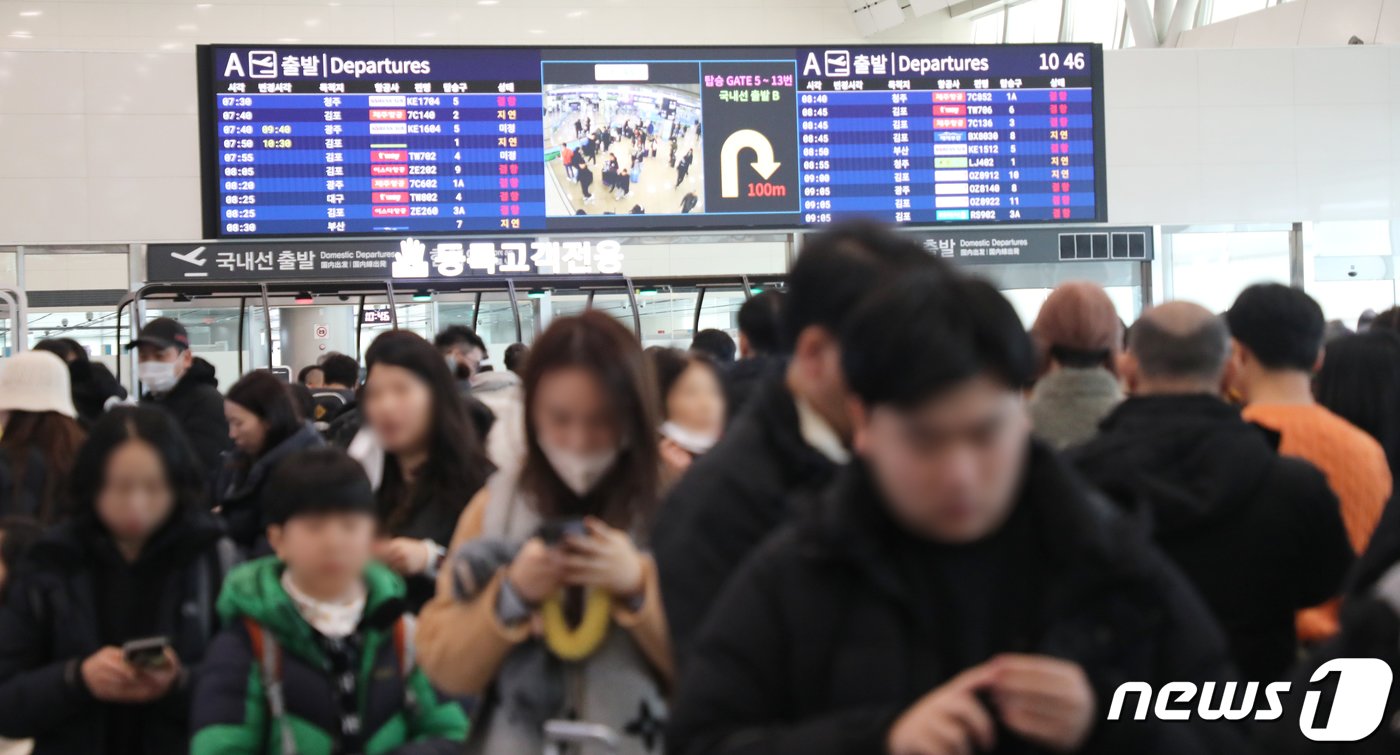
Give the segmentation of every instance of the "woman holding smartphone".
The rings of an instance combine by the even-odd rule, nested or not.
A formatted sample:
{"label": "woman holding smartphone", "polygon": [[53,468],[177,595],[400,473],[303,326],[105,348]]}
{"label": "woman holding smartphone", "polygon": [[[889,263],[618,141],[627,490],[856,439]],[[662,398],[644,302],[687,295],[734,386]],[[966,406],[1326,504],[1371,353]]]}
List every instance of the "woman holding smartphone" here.
{"label": "woman holding smartphone", "polygon": [[119,408],[101,417],[75,462],[73,518],[46,534],[30,551],[28,563],[16,574],[0,610],[0,737],[35,739],[34,754],[87,753],[102,755],[184,752],[188,743],[188,684],[217,626],[213,605],[233,549],[207,508],[200,465],[183,434],[163,411],[146,408]]}
{"label": "woman holding smartphone", "polygon": [[486,703],[474,722],[468,752],[502,755],[541,751],[546,720],[568,717],[609,727],[619,738],[623,755],[657,752],[672,664],[653,560],[644,550],[659,485],[655,385],[635,336],[605,314],[590,312],[578,317],[557,319],[535,343],[523,375],[527,449],[522,469],[499,471],[462,514],[449,554],[450,562],[439,574],[437,595],[420,617],[418,647],[421,667],[446,693],[484,695]]}
{"label": "woman holding smartphone", "polygon": [[350,446],[349,454],[363,465],[374,487],[380,514],[380,542],[375,556],[406,580],[409,609],[415,612],[433,596],[437,571],[460,514],[493,470],[442,356],[429,342],[409,331],[389,331],[377,337],[366,353],[367,375],[360,399],[365,424]]}

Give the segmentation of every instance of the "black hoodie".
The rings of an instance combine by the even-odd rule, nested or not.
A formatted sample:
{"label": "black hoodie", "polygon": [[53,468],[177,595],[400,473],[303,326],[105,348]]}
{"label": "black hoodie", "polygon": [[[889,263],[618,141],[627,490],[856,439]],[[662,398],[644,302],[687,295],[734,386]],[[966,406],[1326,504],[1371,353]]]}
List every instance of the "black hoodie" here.
{"label": "black hoodie", "polygon": [[1234,658],[1247,680],[1265,682],[1283,679],[1296,656],[1295,611],[1322,603],[1337,594],[1353,558],[1336,499],[1322,474],[1304,461],[1278,456],[1269,432],[1244,421],[1236,409],[1209,394],[1130,398],[1107,416],[1096,439],[1067,453],[1070,460],[1109,497],[1138,517],[1151,535],[1196,586],[1227,632]]}
{"label": "black hoodie", "polygon": [[222,455],[231,446],[222,396],[219,391],[214,366],[205,360],[196,357],[189,368],[170,391],[161,395],[145,394],[142,398],[142,404],[161,408],[172,416],[188,437],[194,450],[202,462],[206,479],[212,481],[216,479],[222,466]]}

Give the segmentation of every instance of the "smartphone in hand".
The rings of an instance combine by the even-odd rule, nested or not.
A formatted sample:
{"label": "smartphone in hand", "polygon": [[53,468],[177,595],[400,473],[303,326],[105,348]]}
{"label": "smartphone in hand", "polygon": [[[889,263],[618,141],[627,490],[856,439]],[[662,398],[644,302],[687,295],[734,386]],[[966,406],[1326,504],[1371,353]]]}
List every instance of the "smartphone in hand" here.
{"label": "smartphone in hand", "polygon": [[168,667],[170,662],[166,652],[170,645],[169,639],[165,637],[151,637],[129,641],[123,644],[121,649],[126,662],[136,669],[144,671],[158,671]]}
{"label": "smartphone in hand", "polygon": [[584,536],[588,535],[588,530],[582,518],[566,518],[547,521],[540,526],[537,534],[544,543],[551,547],[561,545],[568,536]]}

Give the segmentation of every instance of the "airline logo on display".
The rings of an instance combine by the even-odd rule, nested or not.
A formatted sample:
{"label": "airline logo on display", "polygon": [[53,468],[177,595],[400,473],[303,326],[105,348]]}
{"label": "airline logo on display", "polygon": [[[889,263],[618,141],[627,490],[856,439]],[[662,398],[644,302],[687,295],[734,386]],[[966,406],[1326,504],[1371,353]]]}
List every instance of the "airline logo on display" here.
{"label": "airline logo on display", "polygon": [[[1206,682],[1199,686],[1192,682],[1177,681],[1165,684],[1155,691],[1148,682],[1124,682],[1115,691],[1107,717],[1111,721],[1122,720],[1129,695],[1137,695],[1137,708],[1127,715],[1128,720],[1147,721],[1150,707],[1154,719],[1164,721],[1187,721],[1195,714],[1202,720],[1278,720],[1285,712],[1283,698],[1292,692],[1292,682],[1276,682],[1265,685],[1255,681],[1246,684]],[[1372,658],[1337,658],[1323,663],[1310,677],[1309,684],[1314,685],[1336,674],[1337,679],[1331,702],[1330,715],[1319,721],[1318,712],[1323,694],[1320,690],[1310,689],[1305,692],[1300,713],[1299,729],[1309,740],[1319,742],[1357,742],[1372,735],[1382,723],[1393,682],[1393,670],[1384,660]],[[1199,690],[1199,703],[1192,707]],[[1264,699],[1258,700],[1261,685]]]}
{"label": "airline logo on display", "polygon": [[826,77],[846,77],[850,75],[850,53],[846,50],[829,50],[824,53],[825,71]]}
{"label": "airline logo on display", "polygon": [[[248,51],[248,70],[247,75],[251,78],[276,78],[278,74],[277,52],[265,50]],[[233,68],[239,65],[236,54],[230,57],[229,68]]]}
{"label": "airline logo on display", "polygon": [[[431,280],[463,277],[553,275],[621,275],[624,258],[621,241],[584,239],[556,241],[541,238],[533,241],[436,239],[407,238],[397,240],[252,242],[149,245],[147,255],[147,281],[168,282],[187,280],[270,281],[360,279]],[[211,253],[214,265],[206,265],[205,251]]]}

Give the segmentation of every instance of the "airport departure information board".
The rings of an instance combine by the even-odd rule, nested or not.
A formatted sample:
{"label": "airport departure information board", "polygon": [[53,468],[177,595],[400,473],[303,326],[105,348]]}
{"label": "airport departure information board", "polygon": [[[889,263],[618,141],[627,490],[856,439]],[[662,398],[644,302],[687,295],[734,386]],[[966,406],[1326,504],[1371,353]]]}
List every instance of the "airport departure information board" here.
{"label": "airport departure information board", "polygon": [[710,228],[792,229],[859,217],[914,225],[1105,222],[1101,48],[1095,44],[805,48],[574,48],[204,46],[199,50],[206,238],[683,230]]}

